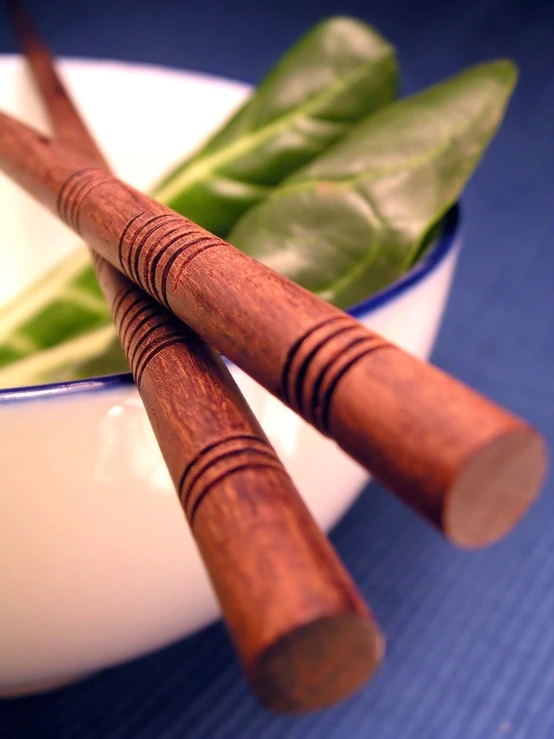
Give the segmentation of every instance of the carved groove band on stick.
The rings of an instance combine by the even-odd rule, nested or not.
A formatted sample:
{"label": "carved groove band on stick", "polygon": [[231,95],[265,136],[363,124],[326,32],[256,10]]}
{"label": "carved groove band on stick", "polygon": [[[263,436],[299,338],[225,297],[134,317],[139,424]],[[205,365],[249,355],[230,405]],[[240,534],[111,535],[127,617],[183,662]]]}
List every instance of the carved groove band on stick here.
{"label": "carved groove band on stick", "polygon": [[62,187],[58,195],[57,208],[60,217],[71,227],[80,234],[79,224],[78,222],[79,216],[79,210],[86,197],[97,187],[103,184],[109,183],[112,179],[108,173],[102,170],[89,168],[77,170],[70,175]]}
{"label": "carved groove band on stick", "polygon": [[160,313],[159,307],[149,302],[138,288],[125,291],[121,298],[118,297],[113,309],[113,317],[119,333],[121,342],[137,385],[139,389],[144,371],[150,362],[164,349],[174,344],[181,344],[186,345],[186,340],[181,329],[170,321],[166,315]]}
{"label": "carved groove band on stick", "polygon": [[[123,271],[135,282],[162,304],[169,308],[167,297],[168,277],[175,266],[177,282],[192,259],[207,249],[223,245],[224,242],[195,224],[183,222],[182,218],[172,213],[160,213],[145,211],[130,219],[121,233],[118,246],[118,258]],[[79,213],[85,199],[97,186],[114,182],[108,173],[99,169],[85,168],[73,172],[63,184],[58,195],[57,210],[61,218],[71,227],[79,233]],[[119,186],[128,189],[120,181]]]}
{"label": "carved groove band on stick", "polygon": [[151,248],[144,256],[142,275],[139,270],[140,260],[142,254],[150,237],[155,236],[154,245],[155,247],[157,238],[164,239],[164,246],[170,246],[178,237],[168,240],[182,226],[171,214],[162,214],[154,215],[147,213],[141,213],[130,220],[123,230],[119,243],[119,260],[122,267],[133,280],[147,288],[150,293],[155,295],[159,301],[160,297],[156,289],[155,271],[162,254],[153,252]]}
{"label": "carved groove band on stick", "polygon": [[125,228],[119,243],[119,257],[121,265],[127,274],[160,302],[169,308],[167,297],[168,276],[174,267],[180,276],[187,265],[195,256],[209,248],[221,245],[221,241],[194,224],[188,224],[181,218],[170,213],[154,214],[150,212],[144,212],[130,221]]}
{"label": "carved groove band on stick", "polygon": [[381,337],[371,334],[358,322],[346,315],[338,315],[328,317],[314,325],[291,347],[284,365],[281,381],[282,394],[285,401],[302,414],[323,433],[328,433],[328,419],[332,398],[339,381],[355,363],[372,352],[391,345]]}
{"label": "carved groove band on stick", "polygon": [[[199,505],[204,497],[214,485],[218,484],[226,477],[238,471],[256,467],[263,467],[270,468],[284,475],[288,476],[268,442],[261,438],[250,434],[237,434],[228,436],[209,445],[200,451],[186,467],[181,477],[178,487],[179,498],[191,525]],[[249,446],[245,446],[245,442],[249,442]]]}

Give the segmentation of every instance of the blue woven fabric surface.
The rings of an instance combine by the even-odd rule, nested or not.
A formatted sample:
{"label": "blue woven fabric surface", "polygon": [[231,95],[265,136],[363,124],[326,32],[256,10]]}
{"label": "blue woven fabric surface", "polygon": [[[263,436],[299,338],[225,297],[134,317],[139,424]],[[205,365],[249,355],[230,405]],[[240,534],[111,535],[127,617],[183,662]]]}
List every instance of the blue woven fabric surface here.
{"label": "blue woven fabric surface", "polygon": [[[94,739],[253,738],[354,739],[554,739],[554,539],[553,478],[551,474],[541,498],[517,530],[498,546],[472,553],[457,551],[377,486],[371,485],[331,535],[334,542],[389,638],[387,659],[375,679],[355,697],[335,708],[299,718],[274,716],[258,707],[248,691],[221,624],[169,648],[49,694],[0,702],[0,739]],[[403,92],[412,92],[478,61],[507,55],[518,62],[522,75],[505,123],[463,198],[465,244],[433,361],[534,423],[554,446],[554,3],[535,0],[404,0],[282,1],[252,4],[250,0],[186,2],[135,0],[98,0],[92,3],[30,1],[26,3],[57,54],[145,61],[219,74],[255,83],[288,46],[313,23],[329,14],[352,14],[373,23],[398,46],[403,72]],[[0,52],[15,51],[6,23],[0,19]]]}

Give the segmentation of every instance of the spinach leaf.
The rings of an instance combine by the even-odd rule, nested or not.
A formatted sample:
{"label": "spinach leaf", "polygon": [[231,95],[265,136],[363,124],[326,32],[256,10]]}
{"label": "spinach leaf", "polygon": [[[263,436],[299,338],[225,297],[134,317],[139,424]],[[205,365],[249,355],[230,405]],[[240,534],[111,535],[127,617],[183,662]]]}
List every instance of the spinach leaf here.
{"label": "spinach leaf", "polygon": [[[0,387],[46,382],[58,379],[75,379],[82,376],[78,370],[84,359],[104,354],[115,335],[109,311],[99,287],[89,259],[88,249],[80,247],[61,263],[57,265],[0,309]],[[118,347],[112,354],[112,372],[126,369],[127,365],[122,349]]]}
{"label": "spinach leaf", "polygon": [[330,302],[346,309],[395,280],[409,268],[428,240],[428,236],[459,196],[499,125],[516,81],[516,69],[510,61],[499,60],[476,66],[416,95],[391,104],[355,127],[333,147],[289,178],[264,201],[247,212],[228,236],[231,243]]}
{"label": "spinach leaf", "polygon": [[172,172],[157,188],[157,198],[219,236],[225,237],[236,221],[245,211],[262,200],[287,176],[310,161],[346,133],[354,124],[395,99],[397,94],[398,74],[394,49],[369,26],[349,18],[333,18],[317,25],[294,45],[259,86],[255,93],[207,143]]}

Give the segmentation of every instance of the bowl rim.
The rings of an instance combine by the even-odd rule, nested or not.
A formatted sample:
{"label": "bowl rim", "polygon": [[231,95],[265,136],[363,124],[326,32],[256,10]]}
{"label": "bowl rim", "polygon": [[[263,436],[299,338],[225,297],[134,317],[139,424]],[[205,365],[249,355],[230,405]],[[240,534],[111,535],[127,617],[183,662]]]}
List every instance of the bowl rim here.
{"label": "bowl rim", "polygon": [[[344,311],[356,319],[364,317],[389,303],[422,281],[438,268],[456,244],[460,229],[461,213],[460,203],[456,203],[445,215],[443,232],[436,243],[416,265],[400,279],[366,299]],[[125,372],[78,380],[0,389],[0,405],[8,402],[50,398],[112,390],[122,387],[133,386],[134,381],[130,372]],[[234,366],[229,361],[227,365]]]}

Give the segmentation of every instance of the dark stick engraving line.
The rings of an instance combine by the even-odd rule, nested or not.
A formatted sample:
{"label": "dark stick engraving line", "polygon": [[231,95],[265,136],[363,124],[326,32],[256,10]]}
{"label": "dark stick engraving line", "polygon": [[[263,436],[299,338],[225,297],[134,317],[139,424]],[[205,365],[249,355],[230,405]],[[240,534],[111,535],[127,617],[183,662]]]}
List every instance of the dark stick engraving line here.
{"label": "dark stick engraving line", "polygon": [[60,189],[57,199],[57,210],[60,216],[65,223],[68,223],[68,208],[73,188],[77,186],[81,178],[86,176],[86,174],[92,170],[89,169],[80,169],[70,174]]}
{"label": "dark stick engraving line", "polygon": [[138,260],[143,247],[149,236],[160,228],[162,228],[167,217],[167,213],[162,213],[157,215],[151,216],[143,223],[138,226],[135,232],[129,237],[129,241],[127,245],[127,264],[130,278],[141,285],[138,270]]}
{"label": "dark stick engraving line", "polygon": [[377,343],[377,344],[352,358],[342,369],[333,380],[326,393],[322,402],[321,419],[321,426],[324,433],[329,435],[329,421],[330,409],[333,395],[338,384],[344,375],[357,363],[366,356],[379,349],[389,346],[388,342]]}
{"label": "dark stick engraving line", "polygon": [[[154,282],[156,286],[156,294],[159,301],[169,309],[169,306],[167,302],[167,281],[171,268],[179,257],[193,246],[200,242],[204,241],[208,237],[200,236],[177,248],[168,259],[163,269],[161,277],[157,279],[158,275],[154,275]],[[159,261],[155,266],[159,268]]]}
{"label": "dark stick engraving line", "polygon": [[[90,184],[92,178],[93,180],[98,177],[98,173],[93,170],[87,170],[75,185],[71,193],[71,196],[66,196],[67,221],[75,231],[75,223],[74,219],[75,215],[75,206],[81,192],[84,189]],[[107,177],[104,173],[103,178]]]}
{"label": "dark stick engraving line", "polygon": [[302,335],[294,342],[289,351],[282,370],[280,382],[280,393],[286,403],[290,404],[288,389],[289,383],[289,375],[291,368],[293,362],[304,341],[314,332],[326,325],[334,322],[338,320],[344,320],[345,316],[335,315],[323,319],[313,325]]}
{"label": "dark stick engraving line", "polygon": [[[174,329],[168,330],[165,325],[158,325],[153,330],[155,331],[161,328],[161,332],[156,336],[152,337],[151,332],[143,333],[133,351],[133,366],[139,371],[142,363],[150,351],[157,351],[159,345],[166,340],[170,338],[177,337],[184,341],[182,334],[178,330]],[[146,339],[146,345],[143,344]],[[142,348],[139,353],[140,346]]]}
{"label": "dark stick engraving line", "polygon": [[71,186],[74,181],[75,177],[77,177],[88,170],[82,169],[73,172],[68,176],[61,186],[57,196],[56,203],[57,211],[61,218],[65,221],[64,212],[65,207],[66,191]]}
{"label": "dark stick engraving line", "polygon": [[136,378],[136,383],[139,388],[142,380],[143,375],[149,363],[162,351],[172,345],[180,344],[187,348],[187,342],[180,333],[174,338],[168,339],[159,346],[154,349],[150,355],[146,357],[143,366],[138,372]]}
{"label": "dark stick engraving line", "polygon": [[137,289],[134,285],[129,287],[122,289],[116,296],[112,304],[112,309],[111,309],[113,320],[117,322],[117,314],[122,304],[126,297],[137,290]]}
{"label": "dark stick engraving line", "polygon": [[[171,217],[169,214],[162,214],[146,222],[135,234],[132,241],[132,250],[130,247],[128,259],[130,270],[134,276],[135,281],[139,282],[139,267],[141,255],[150,237],[160,230],[165,228],[167,220]],[[147,283],[144,281],[140,282],[146,287]],[[164,233],[160,238],[164,239]]]}
{"label": "dark stick engraving line", "polygon": [[94,181],[100,176],[104,179],[108,177],[106,174],[94,169],[86,169],[80,171],[78,176],[74,178],[71,185],[66,191],[64,197],[64,211],[66,223],[74,230],[77,230],[76,223],[74,218],[76,201],[78,201],[81,191],[87,187],[91,180]]}
{"label": "dark stick engraving line", "polygon": [[[156,260],[154,267],[156,274],[152,275],[152,280],[155,286],[155,290],[158,300],[169,309],[167,301],[167,292],[166,285],[169,274],[172,267],[180,256],[198,243],[202,242],[209,237],[203,236],[199,236],[178,247],[169,257],[162,271],[161,278],[157,273],[160,266],[160,259]],[[183,239],[187,239],[194,230],[182,234]]]}
{"label": "dark stick engraving line", "polygon": [[72,208],[70,217],[71,219],[71,224],[75,231],[80,234],[79,220],[80,210],[85,200],[94,190],[110,181],[109,176],[105,175],[103,176],[99,176],[85,184],[73,198]]}
{"label": "dark stick engraving line", "polygon": [[[205,232],[187,244],[189,247],[208,241],[212,242],[205,248],[210,248],[217,245],[226,245],[221,240],[208,232]],[[176,272],[174,279],[175,283],[179,282],[186,268],[191,260],[197,253],[201,253],[204,249],[201,249],[191,255],[189,259],[184,260]],[[193,229],[190,233],[194,233],[197,229]]]}
{"label": "dark stick engraving line", "polygon": [[[337,337],[359,329],[358,325],[350,325],[336,327],[331,333],[325,334],[314,346],[303,359],[296,373],[296,377],[292,376],[293,383],[293,387],[289,392],[290,398],[296,402],[296,409],[302,409],[303,403],[303,387],[307,372],[311,365],[313,359],[322,350],[328,347],[329,343]],[[310,413],[311,403],[305,411]],[[340,347],[334,352],[341,351]],[[314,335],[311,333],[310,338]]]}
{"label": "dark stick engraving line", "polygon": [[[119,323],[121,328],[124,328],[124,323],[129,313],[135,306],[139,306],[145,302],[145,298],[144,293],[141,292],[140,289],[133,285],[132,291],[135,293],[132,300],[127,304],[123,313],[119,319],[118,317]],[[131,321],[132,321],[135,316],[131,316]]]}
{"label": "dark stick engraving line", "polygon": [[121,316],[117,316],[116,319],[119,328],[121,331],[124,327],[124,322],[130,311],[142,302],[140,294],[139,295],[137,290],[133,298],[125,307]]}
{"label": "dark stick engraving line", "polygon": [[71,179],[71,175],[70,178],[66,179],[60,188],[56,200],[56,210],[61,219],[65,222],[64,214],[63,209],[63,204],[64,192],[68,184],[69,179]]}
{"label": "dark stick engraving line", "polygon": [[118,258],[121,268],[125,271],[125,267],[123,257],[123,247],[125,243],[125,240],[130,229],[136,221],[144,215],[144,213],[140,213],[132,218],[124,227],[120,236],[118,244]]}
{"label": "dark stick engraving line", "polygon": [[162,224],[164,231],[162,235],[158,237],[155,244],[149,250],[143,261],[143,266],[144,278],[146,281],[146,272],[150,269],[150,265],[152,258],[157,256],[160,250],[162,254],[166,247],[166,239],[182,229],[182,219],[174,213],[166,213]]}
{"label": "dark stick engraving line", "polygon": [[190,526],[193,527],[195,518],[199,507],[202,502],[213,487],[221,482],[226,478],[238,472],[255,468],[266,468],[271,469],[283,475],[288,479],[288,474],[279,462],[272,463],[268,459],[267,461],[253,462],[249,464],[242,464],[226,471],[209,483],[196,500],[188,517]]}
{"label": "dark stick engraving line", "polygon": [[[130,348],[131,343],[143,327],[147,323],[154,318],[156,318],[159,312],[159,308],[148,305],[146,308],[150,308],[150,312],[141,319],[137,324],[132,327],[132,332],[129,336],[125,335],[124,338],[122,335],[122,341]],[[128,328],[131,328],[130,323]]]}
{"label": "dark stick engraving line", "polygon": [[[138,310],[131,316],[130,316],[124,329],[123,326],[123,318],[120,324],[120,332],[122,342],[125,346],[130,331],[131,335],[128,340],[131,341],[137,330],[148,320],[156,315],[157,311],[155,307],[144,300],[139,300],[140,305]],[[147,314],[146,318],[141,321],[140,320],[138,326],[135,321],[146,312]]]}
{"label": "dark stick engraving line", "polygon": [[[155,266],[162,257],[165,251],[171,247],[180,237],[181,225],[178,221],[175,226],[166,231],[155,246],[154,248],[150,249],[143,261],[143,280],[150,294],[155,294],[156,287],[154,282]],[[154,268],[151,267],[154,263]]]}
{"label": "dark stick engraving line", "polygon": [[[144,294],[137,294],[135,298],[127,307],[120,321],[120,327],[125,332],[130,328],[134,320],[137,318],[149,308],[153,310],[153,306],[145,300]],[[129,316],[129,312],[135,307],[139,307],[136,312]],[[129,317],[125,327],[124,323],[128,315]]]}
{"label": "dark stick engraving line", "polygon": [[[196,257],[208,250],[213,248],[225,246],[224,242],[213,240],[205,246],[197,249],[191,254],[186,257],[182,264],[174,281],[176,286],[179,283],[185,270]],[[170,311],[171,309],[168,300],[167,294],[168,290],[168,283],[169,271],[167,266],[164,272],[163,293],[163,302]],[[201,241],[200,238],[197,243],[204,240],[204,237]]]}
{"label": "dark stick engraving line", "polygon": [[193,466],[203,458],[207,454],[211,451],[219,447],[234,441],[249,441],[258,442],[266,446],[270,445],[262,438],[253,434],[231,434],[222,439],[220,439],[207,445],[199,450],[186,466],[180,478],[178,485],[178,490],[180,491],[185,483],[186,478]]}
{"label": "dark stick engraving line", "polygon": [[[158,317],[158,323],[153,325],[139,337],[132,349],[129,345],[129,360],[138,368],[142,359],[146,353],[152,349],[156,344],[170,335],[174,336],[179,335],[179,331],[171,326],[168,330],[167,324],[163,317]],[[162,333],[156,336],[155,332],[161,329]],[[146,343],[146,346],[142,346]]]}
{"label": "dark stick engraving line", "polygon": [[67,214],[71,193],[76,185],[76,181],[74,177],[70,177],[64,184],[62,189],[60,191],[58,199],[59,207],[59,212],[61,217],[66,224],[68,223],[68,219]]}
{"label": "dark stick engraving line", "polygon": [[[318,369],[318,373],[312,385],[311,391],[306,399],[306,405],[312,415],[312,419],[316,420],[316,414],[322,403],[320,395],[321,388],[327,378],[333,374],[335,368],[339,370],[342,365],[343,360],[348,361],[348,352],[360,344],[364,345],[363,350],[373,347],[373,342],[359,330],[357,330],[356,335],[347,345],[338,348]],[[359,329],[361,327],[353,327]]]}
{"label": "dark stick engraving line", "polygon": [[132,262],[133,250],[132,248],[135,241],[140,235],[143,229],[153,222],[155,222],[159,216],[152,216],[149,211],[144,211],[131,220],[124,230],[119,243],[120,249],[121,262],[129,277],[136,283],[136,280],[134,276]]}
{"label": "dark stick engraving line", "polygon": [[147,265],[144,266],[144,274],[150,288],[150,293],[161,303],[161,298],[156,281],[156,274],[159,263],[162,258],[167,255],[168,250],[176,243],[183,238],[189,237],[189,231],[183,230],[182,223],[179,222],[174,230],[173,228],[170,233],[175,235],[171,238],[167,244],[161,244]]}
{"label": "dark stick engraving line", "polygon": [[71,193],[71,196],[66,198],[67,216],[67,223],[75,230],[75,220],[74,222],[76,199],[77,200],[82,190],[86,188],[89,183],[89,178],[90,172],[88,172],[86,177],[83,177],[79,183],[74,187]]}
{"label": "dark stick engraving line", "polygon": [[232,449],[227,451],[223,450],[214,456],[204,457],[201,465],[199,465],[185,487],[179,490],[179,494],[182,504],[186,506],[191,493],[196,485],[207,472],[220,462],[238,456],[255,457],[258,455],[268,458],[279,463],[275,454],[271,448],[242,447],[237,449]]}

